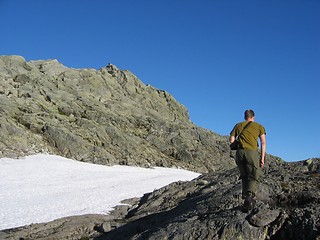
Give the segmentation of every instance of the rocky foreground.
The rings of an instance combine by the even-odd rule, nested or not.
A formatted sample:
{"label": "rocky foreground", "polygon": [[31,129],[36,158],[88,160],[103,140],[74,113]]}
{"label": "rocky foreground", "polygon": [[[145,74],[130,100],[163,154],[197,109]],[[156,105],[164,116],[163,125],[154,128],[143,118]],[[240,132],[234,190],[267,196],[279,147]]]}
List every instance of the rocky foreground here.
{"label": "rocky foreground", "polygon": [[71,69],[54,60],[25,61],[21,56],[0,56],[0,157],[17,157],[42,152],[56,154],[77,160],[109,165],[118,164],[148,167],[157,166],[178,167],[203,173],[199,178],[189,182],[177,182],[145,195],[140,199],[125,200],[128,205],[118,207],[109,215],[90,215],[69,217],[42,224],[36,224],[19,228],[0,231],[0,239],[320,239],[320,159],[315,158],[295,163],[287,163],[276,157],[268,155],[266,159],[265,176],[260,185],[257,204],[254,210],[247,214],[240,212],[241,198],[241,182],[226,137],[201,128],[190,122],[187,109],[166,92],[144,84],[130,72],[120,70],[111,64],[101,69]]}
{"label": "rocky foreground", "polygon": [[241,182],[236,168],[203,175],[193,181],[185,182],[177,182],[145,195],[140,199],[130,199],[124,202],[130,205],[118,206],[110,215],[92,215],[78,216],[60,219],[44,224],[36,224],[15,229],[7,230],[0,232],[0,239],[143,239],[276,239],[320,239],[320,159],[310,159],[306,161],[288,164],[284,163],[275,168],[271,167],[265,168],[265,176],[260,185],[260,190],[258,194],[256,207],[249,213],[244,213],[240,210],[241,198]]}

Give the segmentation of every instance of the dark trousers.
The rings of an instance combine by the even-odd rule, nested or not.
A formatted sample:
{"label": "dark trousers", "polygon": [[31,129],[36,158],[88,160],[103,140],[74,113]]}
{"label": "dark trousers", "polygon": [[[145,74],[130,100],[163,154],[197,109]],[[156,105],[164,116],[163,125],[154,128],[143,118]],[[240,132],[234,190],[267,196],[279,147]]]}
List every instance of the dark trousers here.
{"label": "dark trousers", "polygon": [[236,163],[240,172],[240,174],[242,181],[242,193],[243,199],[249,192],[252,193],[254,197],[257,191],[257,186],[261,177],[263,174],[262,170],[260,166],[260,156],[258,152],[259,151],[253,150],[239,149],[236,153]]}

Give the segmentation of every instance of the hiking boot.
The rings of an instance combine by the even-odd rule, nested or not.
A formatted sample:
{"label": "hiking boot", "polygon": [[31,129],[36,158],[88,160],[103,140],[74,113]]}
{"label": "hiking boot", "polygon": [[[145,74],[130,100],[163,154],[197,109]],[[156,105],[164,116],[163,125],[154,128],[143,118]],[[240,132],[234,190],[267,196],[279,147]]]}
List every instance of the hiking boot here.
{"label": "hiking boot", "polygon": [[251,210],[253,209],[255,202],[253,195],[250,193],[249,192],[245,199],[242,209],[242,212],[247,213]]}

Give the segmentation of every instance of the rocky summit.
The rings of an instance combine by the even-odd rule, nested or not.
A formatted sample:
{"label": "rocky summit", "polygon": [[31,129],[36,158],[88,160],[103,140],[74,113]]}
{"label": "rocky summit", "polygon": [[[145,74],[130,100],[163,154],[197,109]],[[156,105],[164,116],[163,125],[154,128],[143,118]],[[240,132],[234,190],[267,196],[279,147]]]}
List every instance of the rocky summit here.
{"label": "rocky summit", "polygon": [[26,62],[21,56],[1,56],[0,61],[0,100],[1,136],[7,136],[0,141],[0,157],[17,157],[42,152],[55,154],[81,161],[110,165],[116,164],[148,167],[152,166],[179,167],[200,172],[207,172],[234,167],[234,162],[230,154],[227,142],[227,138],[197,126],[190,121],[187,109],[179,103],[167,92],[145,84],[129,71],[122,71],[111,64],[99,70],[91,69],[72,69],[64,66],[56,60]]}
{"label": "rocky summit", "polygon": [[125,205],[118,206],[108,215],[89,215],[68,217],[49,222],[0,231],[0,239],[188,239],[320,239],[320,159],[314,158],[298,162],[288,163],[272,155],[267,155],[263,178],[261,182],[254,209],[247,213],[243,213],[240,208],[243,202],[241,198],[241,180],[234,162],[234,153],[230,151],[227,138],[197,126],[190,121],[187,109],[166,92],[145,84],[129,71],[121,70],[111,64],[98,70],[92,69],[73,69],[64,66],[56,60],[47,60],[27,61],[19,56],[0,56],[0,109],[1,127],[0,156],[13,158],[43,152],[59,155],[81,161],[110,165],[117,164],[147,167],[157,166],[182,168],[202,173],[197,179],[185,182],[176,182],[147,194],[141,198],[124,200]]}

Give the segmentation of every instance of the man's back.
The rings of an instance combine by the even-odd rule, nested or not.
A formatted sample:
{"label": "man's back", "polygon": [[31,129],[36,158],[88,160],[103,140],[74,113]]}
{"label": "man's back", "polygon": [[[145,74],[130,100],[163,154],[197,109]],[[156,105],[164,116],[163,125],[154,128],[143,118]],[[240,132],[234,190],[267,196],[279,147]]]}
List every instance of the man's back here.
{"label": "man's back", "polygon": [[240,132],[241,134],[238,140],[243,149],[253,150],[257,150],[259,146],[258,143],[258,137],[264,134],[266,134],[265,128],[260,124],[256,122],[251,122],[246,129],[244,129],[245,125],[249,122],[248,121],[244,121],[237,124],[236,125],[231,132],[230,136],[239,136]]}

